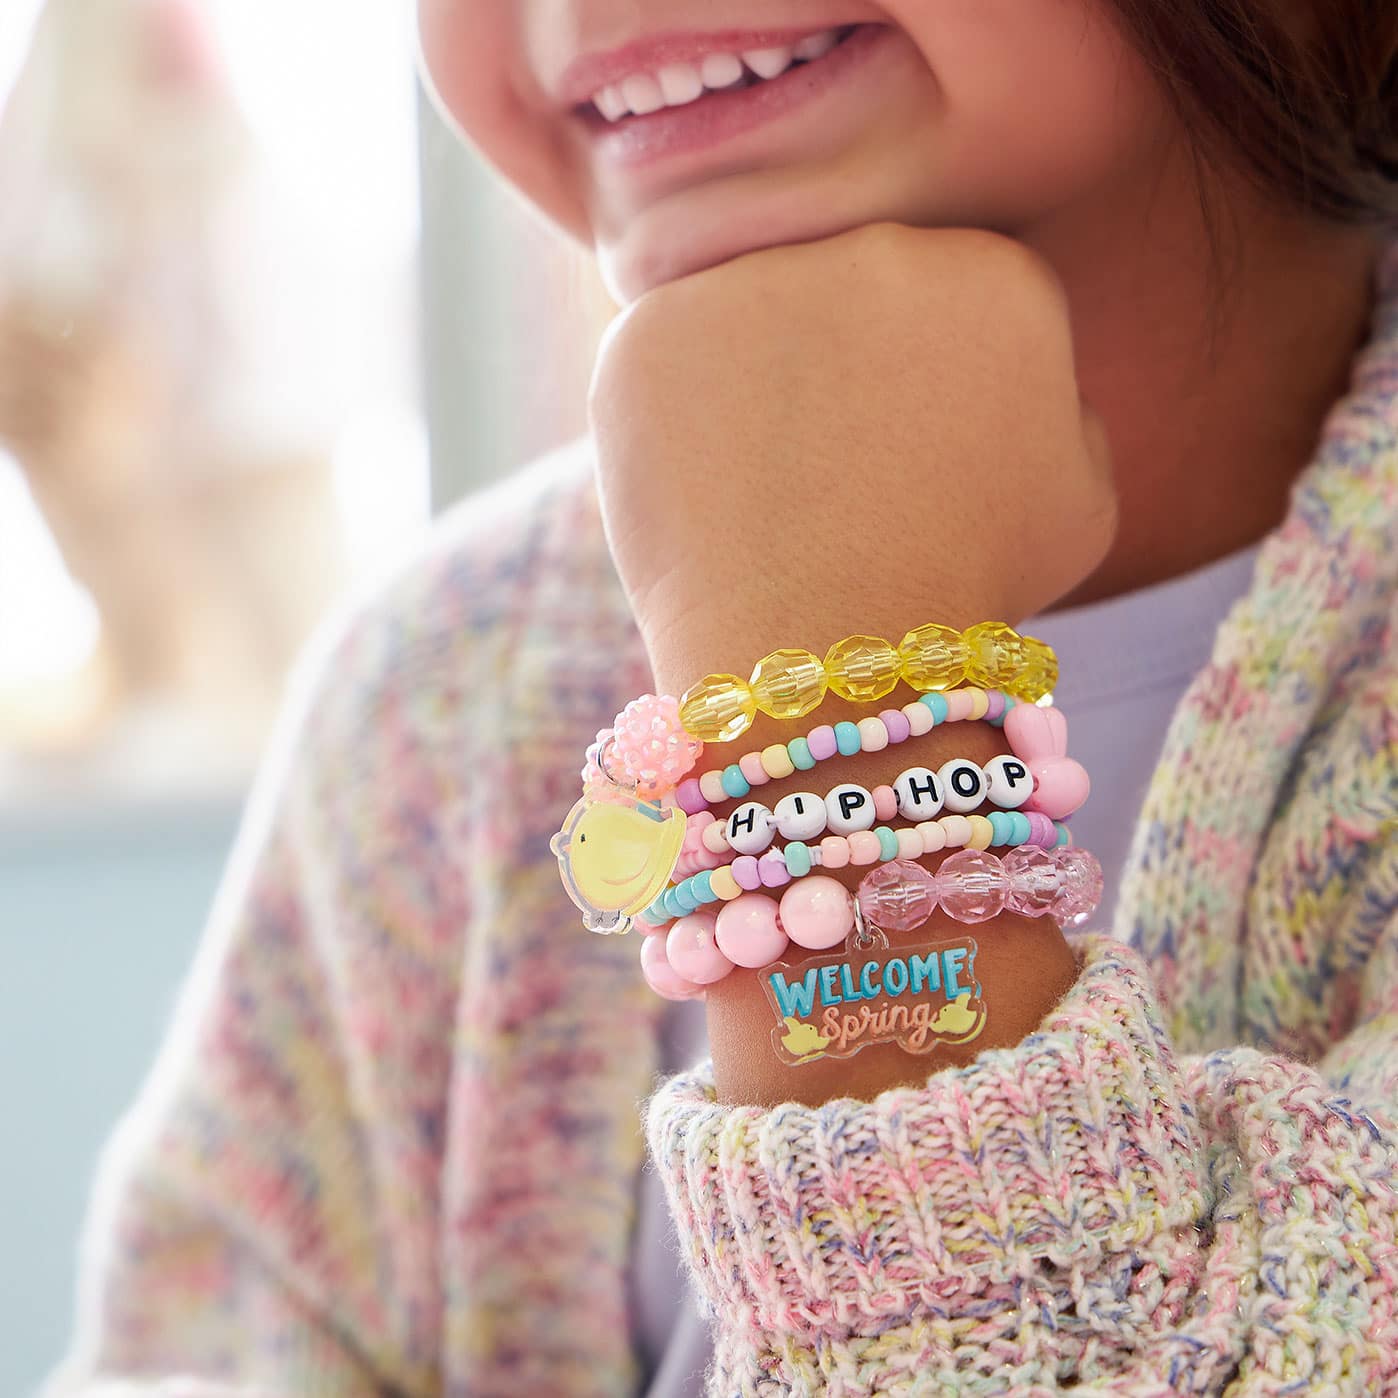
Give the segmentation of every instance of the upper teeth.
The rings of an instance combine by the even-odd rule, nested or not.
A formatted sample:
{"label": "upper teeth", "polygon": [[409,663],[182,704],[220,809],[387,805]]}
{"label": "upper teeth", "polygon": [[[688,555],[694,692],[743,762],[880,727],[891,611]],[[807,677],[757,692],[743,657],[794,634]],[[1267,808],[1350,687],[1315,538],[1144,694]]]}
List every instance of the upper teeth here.
{"label": "upper teeth", "polygon": [[599,90],[591,99],[599,112],[611,123],[631,114],[645,115],[663,107],[685,105],[697,99],[707,90],[718,90],[733,86],[744,77],[745,68],[761,80],[774,79],[798,61],[811,61],[824,55],[839,41],[839,31],[832,29],[807,36],[794,45],[745,51],[740,54],[717,52],[705,56],[700,62],[669,64],[654,72],[639,71]]}

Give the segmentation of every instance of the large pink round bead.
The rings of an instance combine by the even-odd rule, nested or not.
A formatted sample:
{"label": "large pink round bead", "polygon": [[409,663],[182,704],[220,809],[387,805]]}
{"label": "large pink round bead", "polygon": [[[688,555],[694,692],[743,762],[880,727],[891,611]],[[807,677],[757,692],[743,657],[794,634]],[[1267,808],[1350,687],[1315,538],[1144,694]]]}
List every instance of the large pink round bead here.
{"label": "large pink round bead", "polygon": [[791,941],[808,950],[823,950],[842,943],[854,927],[854,901],[847,889],[836,880],[822,875],[812,875],[797,881],[782,895],[780,906],[781,923]]}
{"label": "large pink round bead", "polygon": [[880,928],[890,931],[909,931],[925,923],[937,907],[937,885],[934,875],[921,865],[910,860],[896,859],[881,866],[864,877],[859,886],[857,897],[860,910],[867,921]]}
{"label": "large pink round bead", "polygon": [[1060,887],[1059,895],[1049,909],[1049,914],[1063,926],[1080,926],[1095,912],[1100,902],[1104,885],[1103,875],[1099,862],[1089,851],[1077,847],[1067,846],[1050,851],[1050,856],[1057,864]]}
{"label": "large pink round bead", "polygon": [[1029,917],[1040,917],[1048,912],[1061,892],[1058,865],[1049,851],[1030,845],[1012,849],[1001,858],[1010,886],[1006,901],[1007,910]]}
{"label": "large pink round bead", "polygon": [[666,939],[666,954],[669,964],[679,975],[693,984],[705,986],[721,980],[733,970],[733,964],[716,945],[716,912],[703,910],[680,918],[671,926]]}
{"label": "large pink round bead", "polygon": [[650,988],[667,1000],[682,1001],[697,998],[704,994],[703,987],[686,980],[670,964],[666,955],[666,939],[650,935],[641,941],[640,958],[643,975]]}
{"label": "large pink round bead", "polygon": [[943,861],[937,872],[937,887],[942,908],[958,922],[977,923],[990,919],[1004,910],[1009,889],[1009,882],[999,857],[987,851],[967,848],[959,851]]}
{"label": "large pink round bead", "polygon": [[761,893],[745,893],[723,905],[716,918],[716,943],[723,955],[736,965],[751,969],[760,969],[777,960],[786,950],[788,939],[779,922],[777,902],[769,896]]}

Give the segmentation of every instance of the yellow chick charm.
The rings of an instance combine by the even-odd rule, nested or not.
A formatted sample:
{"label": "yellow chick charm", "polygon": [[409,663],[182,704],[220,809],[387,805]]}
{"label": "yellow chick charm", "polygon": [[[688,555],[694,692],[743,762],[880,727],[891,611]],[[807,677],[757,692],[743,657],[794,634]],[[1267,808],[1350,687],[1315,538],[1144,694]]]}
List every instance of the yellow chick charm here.
{"label": "yellow chick charm", "polygon": [[930,1027],[934,1033],[975,1037],[969,1032],[974,1029],[977,1033],[982,1022],[980,1015],[967,1007],[972,993],[969,989],[964,991],[954,1000],[942,1006]]}
{"label": "yellow chick charm", "polygon": [[585,797],[573,806],[561,830],[549,844],[558,859],[564,888],[583,914],[585,928],[605,935],[629,931],[635,915],[649,906],[666,888],[683,846],[687,825],[684,812],[648,801],[592,802]]}
{"label": "yellow chick charm", "polygon": [[781,1041],[784,1047],[799,1063],[820,1056],[830,1041],[816,1030],[814,1026],[788,1016],[783,1021],[788,1031]]}

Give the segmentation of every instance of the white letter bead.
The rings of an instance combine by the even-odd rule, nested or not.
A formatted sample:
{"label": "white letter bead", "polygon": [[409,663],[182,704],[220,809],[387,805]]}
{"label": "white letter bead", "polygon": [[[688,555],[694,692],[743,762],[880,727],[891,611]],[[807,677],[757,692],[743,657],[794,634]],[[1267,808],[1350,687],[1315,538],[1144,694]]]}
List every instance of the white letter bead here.
{"label": "white letter bead", "polygon": [[783,797],[775,807],[774,813],[778,829],[783,838],[805,842],[823,834],[827,827],[827,810],[822,796],[807,792],[794,792]]}
{"label": "white letter bead", "polygon": [[899,814],[905,818],[918,822],[928,820],[940,813],[944,804],[942,786],[935,772],[928,768],[919,766],[906,769],[899,774],[893,784]]}
{"label": "white letter bead", "polygon": [[1020,808],[1033,793],[1033,781],[1024,762],[1013,755],[1000,755],[985,764],[984,771],[988,781],[989,800],[998,808],[1010,810]]}
{"label": "white letter bead", "polygon": [[975,763],[967,759],[957,758],[945,763],[937,773],[943,792],[945,809],[956,814],[966,814],[974,811],[985,800],[988,784],[985,772]]}
{"label": "white letter bead", "polygon": [[851,782],[833,787],[825,798],[829,832],[838,835],[847,835],[872,828],[877,821],[872,793],[867,789]]}
{"label": "white letter bead", "polygon": [[772,812],[761,803],[749,801],[741,804],[732,811],[725,824],[725,831],[730,847],[738,853],[753,855],[763,852],[772,844],[775,828],[775,822]]}

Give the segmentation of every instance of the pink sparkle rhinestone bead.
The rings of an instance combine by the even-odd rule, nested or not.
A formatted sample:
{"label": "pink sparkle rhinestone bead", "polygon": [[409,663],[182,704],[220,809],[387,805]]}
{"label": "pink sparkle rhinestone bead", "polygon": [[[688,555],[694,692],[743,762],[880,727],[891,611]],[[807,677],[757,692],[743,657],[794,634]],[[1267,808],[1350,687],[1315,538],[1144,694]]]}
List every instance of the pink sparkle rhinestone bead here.
{"label": "pink sparkle rhinestone bead", "polygon": [[1098,860],[1088,851],[1077,847],[1068,846],[1051,850],[1048,855],[1056,862],[1060,883],[1060,893],[1049,909],[1049,914],[1063,926],[1075,927],[1083,924],[1096,910],[1100,902],[1104,885],[1103,874]]}
{"label": "pink sparkle rhinestone bead", "polygon": [[937,906],[937,881],[933,874],[921,865],[905,859],[894,859],[866,875],[859,885],[857,896],[860,911],[867,921],[884,930],[901,932],[911,930],[925,923]]}
{"label": "pink sparkle rhinestone bead", "polygon": [[716,944],[716,913],[705,909],[678,919],[671,927],[666,938],[666,957],[671,967],[683,978],[693,984],[704,986],[720,981],[732,971],[733,965]]}
{"label": "pink sparkle rhinestone bead", "polygon": [[937,870],[936,880],[941,907],[959,922],[976,923],[990,919],[1004,910],[1009,889],[1009,882],[999,857],[987,851],[967,848],[960,850],[946,859]]}
{"label": "pink sparkle rhinestone bead", "polygon": [[669,963],[666,953],[667,938],[648,936],[641,941],[640,957],[643,976],[652,990],[667,1000],[682,1001],[701,997],[704,993],[703,987],[685,979]]}
{"label": "pink sparkle rhinestone bead", "polygon": [[1010,885],[1006,906],[1008,910],[1029,917],[1045,916],[1060,894],[1059,866],[1050,853],[1031,844],[1013,849],[1001,857]]}
{"label": "pink sparkle rhinestone bead", "polygon": [[678,701],[672,696],[658,696],[646,694],[630,702],[617,718],[614,739],[608,763],[616,780],[635,784],[638,795],[646,799],[654,799],[674,789],[694,767],[703,751],[703,743],[685,731],[680,721]]}

